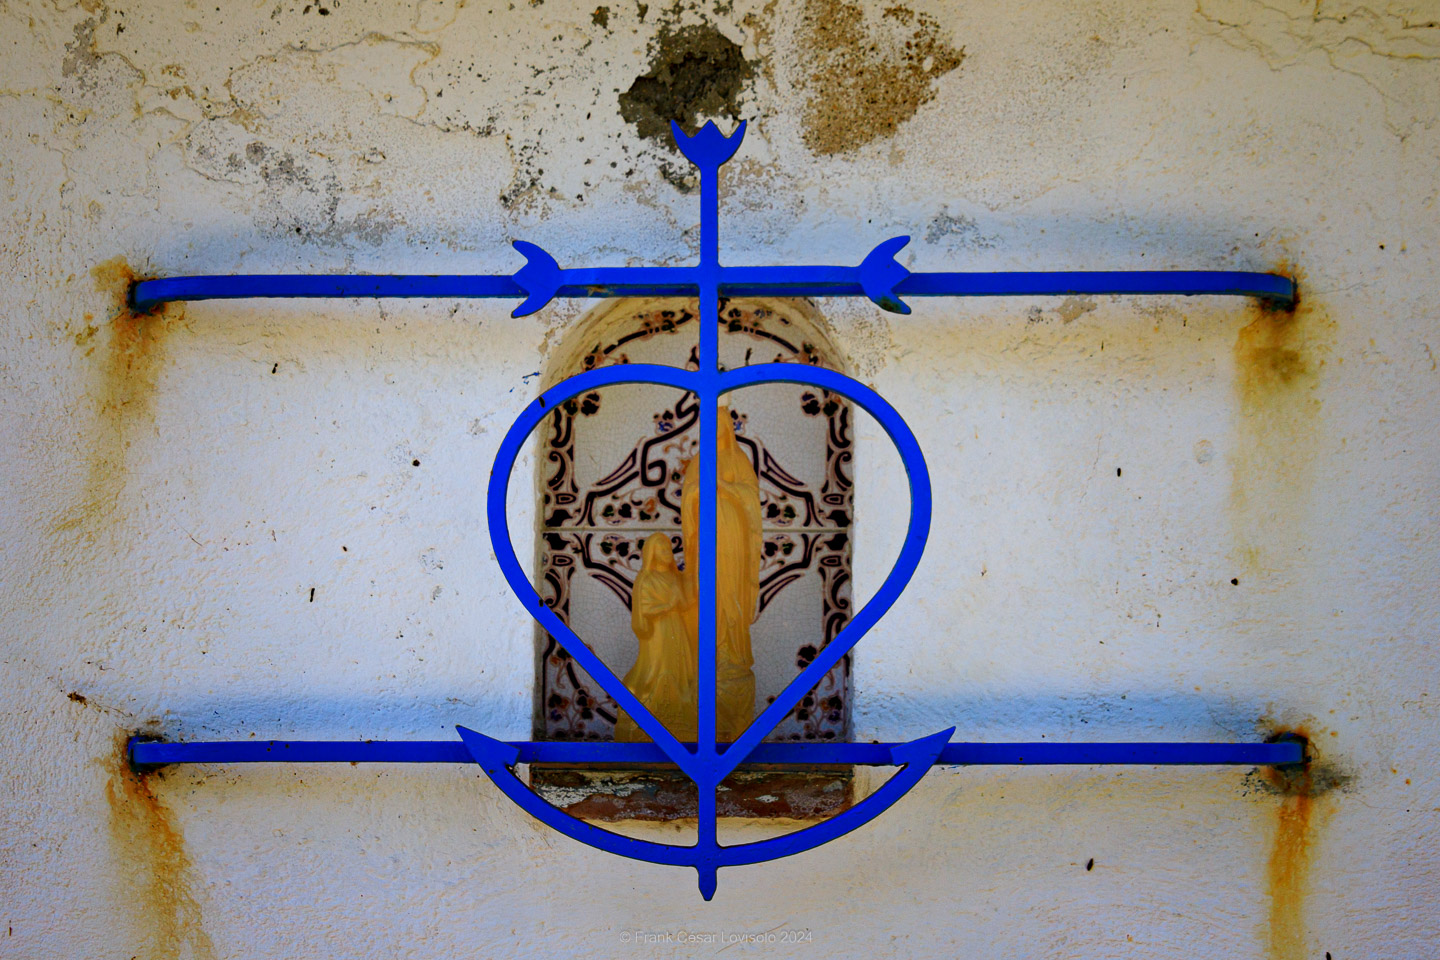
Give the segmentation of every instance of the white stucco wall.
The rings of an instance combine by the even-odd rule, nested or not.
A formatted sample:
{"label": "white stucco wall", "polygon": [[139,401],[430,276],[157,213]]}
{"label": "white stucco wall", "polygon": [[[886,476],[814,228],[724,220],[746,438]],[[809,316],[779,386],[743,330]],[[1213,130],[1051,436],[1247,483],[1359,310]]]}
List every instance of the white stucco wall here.
{"label": "white stucco wall", "polygon": [[[3,413],[0,956],[19,958],[709,956],[725,943],[629,943],[633,931],[726,935],[806,929],[809,943],[731,946],[731,956],[1433,958],[1440,933],[1436,685],[1440,229],[1440,7],[1432,2],[913,2],[889,12],[828,1],[678,5],[544,1],[0,2],[0,409]],[[855,261],[878,239],[909,232],[911,268],[1283,268],[1301,277],[1303,303],[1292,320],[1233,299],[1123,298],[917,302],[907,319],[851,303],[821,304],[856,369],[910,419],[937,479],[937,534],[913,587],[856,655],[857,736],[906,739],[958,724],[962,739],[1256,739],[1283,727],[1305,729],[1323,758],[1311,796],[1286,796],[1246,769],[939,769],[880,821],[818,852],[723,873],[715,902],[701,903],[690,874],[603,856],[532,823],[472,767],[191,767],[138,777],[121,762],[124,737],[443,738],[458,722],[507,739],[529,736],[533,631],[495,569],[480,503],[494,449],[581,302],[515,322],[505,302],[388,301],[194,304],[139,322],[117,310],[125,263],[137,273],[513,271],[512,237],[541,242],[564,263],[678,262],[694,250],[697,200],[671,185],[685,171],[620,115],[617,99],[682,28],[708,24],[739,45],[751,71],[736,100],[752,128],[724,183],[724,255],[732,262]],[[871,429],[860,447],[857,566],[862,594],[877,583],[897,542],[896,470]],[[726,824],[732,838],[771,828]]]}

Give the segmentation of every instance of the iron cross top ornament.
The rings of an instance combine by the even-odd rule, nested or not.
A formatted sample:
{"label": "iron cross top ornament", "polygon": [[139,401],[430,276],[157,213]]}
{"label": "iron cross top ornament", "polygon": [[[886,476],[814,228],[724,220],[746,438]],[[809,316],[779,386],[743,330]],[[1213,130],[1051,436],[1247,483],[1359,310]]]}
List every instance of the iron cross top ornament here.
{"label": "iron cross top ornament", "polygon": [[[762,743],[763,739],[897,601],[921,559],[931,523],[931,483],[921,446],[898,412],[875,391],[830,369],[774,362],[724,371],[719,364],[719,303],[721,296],[863,297],[892,313],[909,314],[904,297],[1112,294],[1232,295],[1259,298],[1282,307],[1292,305],[1297,291],[1291,278],[1267,273],[1223,271],[912,273],[894,259],[910,238],[897,236],[877,244],[858,265],[722,266],[719,257],[719,170],[742,146],[744,122],[727,138],[710,122],[692,137],[671,123],[676,146],[700,171],[700,262],[682,267],[562,268],[544,249],[520,240],[513,244],[528,262],[512,275],[389,276],[355,275],[194,276],[146,280],[135,285],[130,299],[138,311],[170,301],[267,297],[413,297],[522,299],[512,316],[532,315],[555,298],[697,296],[701,315],[698,370],[651,364],[624,364],[586,371],[545,391],[522,412],[498,447],[487,493],[488,530],[501,571],[523,606],[654,742],[648,743],[557,741],[503,742],[462,726],[455,741],[265,741],[175,742],[132,739],[129,753],[134,764],[269,762],[415,762],[476,763],[505,795],[538,820],[581,843],[637,860],[696,869],[701,896],[712,899],[720,867],[759,863],[799,853],[850,833],[891,807],[938,764],[1199,764],[1278,765],[1304,762],[1304,743],[1296,740],[1262,743],[951,743],[954,727],[905,743]],[[899,558],[874,596],[731,744],[717,742],[716,523],[718,402],[728,392],[768,383],[805,383],[847,398],[874,416],[896,446],[908,476],[911,516]],[[694,394],[700,410],[698,598],[698,743],[681,743],[541,598],[513,550],[506,504],[511,475],[525,440],[560,403],[598,388],[628,383],[660,384]],[[698,785],[698,829],[694,845],[665,844],[624,836],[575,818],[539,797],[513,772],[517,763],[668,763]],[[877,765],[901,768],[874,793],[828,820],[776,838],[729,846],[717,843],[717,790],[725,776],[744,763]]]}

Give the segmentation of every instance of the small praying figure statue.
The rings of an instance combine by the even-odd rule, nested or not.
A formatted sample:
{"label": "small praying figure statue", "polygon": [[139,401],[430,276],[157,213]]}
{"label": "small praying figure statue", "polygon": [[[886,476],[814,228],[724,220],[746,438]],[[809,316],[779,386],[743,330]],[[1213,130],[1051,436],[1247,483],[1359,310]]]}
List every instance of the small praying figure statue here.
{"label": "small praying figure statue", "polygon": [[[683,743],[697,740],[698,715],[697,700],[697,666],[695,640],[687,628],[687,593],[682,576],[676,565],[669,535],[656,532],[645,541],[642,552],[642,566],[634,584],[631,607],[631,625],[639,643],[637,661],[623,679],[628,688]],[[621,710],[614,731],[616,742],[649,742],[652,738]]]}
{"label": "small praying figure statue", "polygon": [[[763,547],[762,516],[758,479],[750,460],[738,444],[728,406],[718,407],[719,429],[717,439],[716,561],[717,737],[721,742],[734,742],[755,717],[755,683],[750,628],[758,613],[760,570]],[[682,486],[681,511],[687,599],[687,628],[693,646],[698,636],[698,581],[696,577],[700,542],[698,457],[687,463]]]}

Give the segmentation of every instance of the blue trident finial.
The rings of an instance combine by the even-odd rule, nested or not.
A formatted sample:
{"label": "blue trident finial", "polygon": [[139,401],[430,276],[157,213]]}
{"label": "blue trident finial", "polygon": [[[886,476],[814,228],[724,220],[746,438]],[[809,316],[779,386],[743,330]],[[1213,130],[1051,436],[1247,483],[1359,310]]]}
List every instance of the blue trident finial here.
{"label": "blue trident finial", "polygon": [[744,121],[728,138],[710,121],[692,137],[672,121],[672,132],[678,149],[699,168],[701,179],[701,226],[700,263],[695,267],[562,269],[551,255],[533,243],[517,240],[513,245],[528,261],[512,278],[527,296],[511,315],[518,318],[539,311],[556,296],[581,288],[630,291],[659,288],[672,292],[698,290],[703,277],[715,283],[717,295],[738,295],[810,290],[848,295],[862,294],[882,308],[903,315],[911,312],[896,290],[912,274],[893,258],[909,241],[909,237],[895,237],[878,244],[858,266],[720,267],[718,255],[719,204],[718,199],[719,170],[741,147],[746,127]]}
{"label": "blue trident finial", "polygon": [[[1303,743],[951,744],[952,728],[906,743],[869,744],[837,743],[767,744],[760,742],[896,602],[921,559],[931,520],[931,481],[917,440],[895,409],[871,389],[834,371],[797,364],[762,364],[721,372],[717,358],[720,296],[863,296],[890,312],[910,313],[901,297],[1146,293],[1247,295],[1291,305],[1295,294],[1293,280],[1272,274],[1208,271],[952,273],[912,273],[894,259],[910,238],[894,237],[877,244],[858,266],[722,266],[719,260],[718,170],[743,143],[744,122],[728,138],[709,122],[692,137],[672,123],[676,145],[701,171],[700,262],[684,267],[562,268],[550,254],[525,240],[513,244],[527,262],[511,276],[282,276],[184,277],[143,281],[132,290],[131,305],[143,311],[168,300],[255,297],[485,297],[521,299],[515,317],[537,312],[554,298],[692,295],[700,301],[699,370],[631,363],[588,371],[548,389],[525,409],[506,434],[496,455],[486,498],[490,538],[502,573],[526,609],[654,741],[647,744],[576,742],[502,742],[459,726],[459,741],[131,743],[135,763],[370,760],[477,763],[501,791],[542,822],[583,843],[636,860],[695,868],[703,898],[714,896],[719,868],[765,861],[801,852],[850,832],[888,809],[938,763],[1061,763],[1292,764],[1304,759]],[[717,405],[723,393],[779,382],[809,384],[848,398],[872,415],[895,443],[908,475],[911,514],[899,558],[874,596],[734,741],[727,745],[716,741],[715,532]],[[698,743],[681,744],[538,595],[511,544],[506,504],[511,474],[526,439],[560,403],[593,390],[622,383],[655,383],[695,393],[700,407],[699,492]],[[662,844],[619,835],[571,817],[535,794],[512,773],[516,763],[545,762],[672,762],[698,785],[698,837],[692,846]],[[898,766],[902,769],[873,794],[827,821],[781,837],[729,847],[718,844],[716,794],[722,780],[745,760],[769,763],[830,763]]]}
{"label": "blue trident finial", "polygon": [[730,136],[722,135],[713,121],[709,121],[693,136],[685,134],[678,122],[672,120],[670,126],[676,145],[683,155],[703,171],[713,171],[733,157],[743,142],[747,122],[742,121]]}

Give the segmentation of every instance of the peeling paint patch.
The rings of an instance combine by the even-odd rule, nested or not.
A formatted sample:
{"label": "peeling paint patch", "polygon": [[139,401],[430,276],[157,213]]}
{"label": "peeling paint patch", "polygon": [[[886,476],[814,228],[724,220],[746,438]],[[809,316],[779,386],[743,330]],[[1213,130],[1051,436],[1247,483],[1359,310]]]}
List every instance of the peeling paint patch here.
{"label": "peeling paint patch", "polygon": [[[552,804],[581,819],[604,822],[694,820],[698,799],[694,783],[676,771],[659,769],[595,771],[563,765],[537,764],[530,767],[531,787]],[[846,768],[787,769],[782,767],[740,768],[723,781],[716,800],[721,817],[756,819],[821,820],[847,809],[853,801],[853,774]]]}
{"label": "peeling paint patch", "polygon": [[1080,296],[1072,296],[1066,298],[1056,310],[1063,323],[1070,323],[1087,313],[1092,312],[1098,307],[1091,298]]}
{"label": "peeling paint patch", "polygon": [[154,785],[164,777],[161,771],[138,771],[130,766],[125,748],[128,736],[121,733],[105,792],[109,813],[110,844],[120,882],[122,899],[132,907],[133,915],[141,921],[144,944],[135,954],[153,960],[179,960],[183,955],[197,960],[212,960],[216,956],[213,942],[203,927],[202,910],[194,892],[195,874],[180,831],[168,806],[157,795]]}
{"label": "peeling paint patch", "polygon": [[99,63],[94,36],[97,25],[96,19],[92,17],[74,24],[73,30],[73,40],[65,45],[65,53],[61,67],[61,75],[66,78],[90,71]]}
{"label": "peeling paint patch", "polygon": [[[181,137],[187,167],[209,181],[229,187],[220,193],[236,204],[235,210],[252,218],[259,233],[319,243],[379,245],[405,221],[403,204],[383,201],[378,185],[386,179],[372,168],[383,164],[402,123],[417,133],[416,125],[447,129],[444,116],[421,121],[429,109],[430,96],[414,75],[437,58],[441,47],[429,41],[402,40],[371,34],[357,41],[321,50],[290,49],[243,64],[229,72],[223,86],[229,101],[211,101]],[[318,89],[331,92],[335,109],[318,113],[305,107]]]}
{"label": "peeling paint patch", "polygon": [[899,126],[935,97],[934,81],[962,65],[965,49],[953,47],[942,34],[939,22],[934,17],[899,6],[888,7],[877,17],[858,5],[837,0],[807,0],[798,35],[807,60],[800,86],[809,96],[802,112],[803,138],[810,150],[823,155],[846,152],[878,139],[893,136]]}

